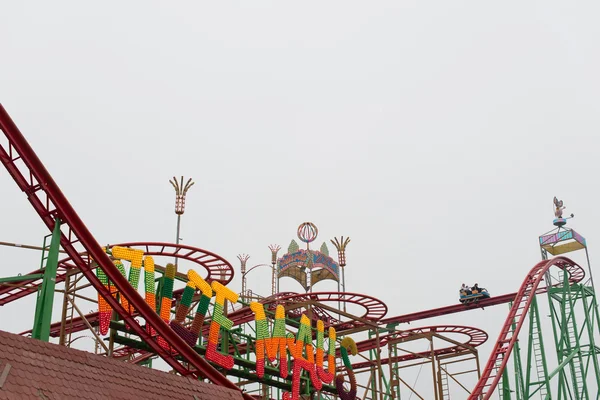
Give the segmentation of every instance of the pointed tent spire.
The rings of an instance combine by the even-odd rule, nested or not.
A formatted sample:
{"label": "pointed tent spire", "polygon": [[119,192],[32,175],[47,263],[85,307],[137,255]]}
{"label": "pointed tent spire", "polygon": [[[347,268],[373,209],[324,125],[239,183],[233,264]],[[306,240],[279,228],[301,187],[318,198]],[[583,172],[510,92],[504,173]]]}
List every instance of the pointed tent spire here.
{"label": "pointed tent spire", "polygon": [[294,253],[298,251],[299,250],[299,246],[297,242],[296,241],[292,239],[292,240],[288,248],[288,253]]}
{"label": "pointed tent spire", "polygon": [[329,251],[326,242],[323,242],[322,246],[321,244],[320,252],[328,256],[329,256]]}

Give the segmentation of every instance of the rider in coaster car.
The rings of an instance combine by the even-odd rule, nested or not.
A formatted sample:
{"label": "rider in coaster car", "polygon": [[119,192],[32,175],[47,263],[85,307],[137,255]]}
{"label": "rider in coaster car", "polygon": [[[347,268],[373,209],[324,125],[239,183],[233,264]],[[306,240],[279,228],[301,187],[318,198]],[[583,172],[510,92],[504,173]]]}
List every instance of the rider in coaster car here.
{"label": "rider in coaster car", "polygon": [[481,292],[481,290],[478,286],[478,283],[474,283],[476,284],[471,288],[472,292],[478,291],[476,292],[479,293]]}
{"label": "rider in coaster car", "polygon": [[467,285],[463,283],[461,287],[461,290],[459,291],[463,292],[464,290],[465,294],[466,295],[470,295],[471,293],[471,291]]}

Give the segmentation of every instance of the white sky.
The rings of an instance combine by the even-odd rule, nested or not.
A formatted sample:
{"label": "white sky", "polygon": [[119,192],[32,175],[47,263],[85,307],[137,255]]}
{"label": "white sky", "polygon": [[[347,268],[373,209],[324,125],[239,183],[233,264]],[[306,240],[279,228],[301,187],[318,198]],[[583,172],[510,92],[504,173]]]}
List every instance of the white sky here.
{"label": "white sky", "polygon": [[[217,252],[238,268],[237,253],[250,253],[249,265],[269,261],[268,243],[277,243],[286,249],[301,221],[313,221],[320,228],[319,245],[335,236],[349,236],[347,290],[377,296],[388,304],[390,316],[456,303],[459,284],[479,282],[495,295],[517,291],[527,271],[540,259],[536,236],[552,229],[552,199],[556,194],[576,216],[570,225],[588,239],[594,266],[600,216],[595,178],[598,172],[600,33],[598,2],[542,2],[408,1],[368,2],[103,2],[94,6],[80,2],[4,2],[0,30],[0,99],[90,230],[102,244],[130,241],[173,241],[175,234],[174,194],[167,180],[174,175],[192,176],[197,183],[190,191],[181,229],[185,243]],[[0,240],[40,245],[46,229],[7,173],[1,172],[0,182],[3,210]],[[501,307],[424,321],[423,325],[447,323],[480,326],[490,333],[490,341],[480,350],[485,361],[508,311]],[[32,299],[0,309],[0,329],[16,332],[31,328],[34,304]],[[29,272],[39,266],[39,255],[27,251],[0,247],[4,276]],[[249,277],[249,287],[264,294],[270,290],[270,272],[258,270]],[[300,291],[290,279],[281,282],[282,289]],[[322,282],[314,290],[334,290],[335,284]],[[239,292],[241,283],[237,275],[230,287]]]}

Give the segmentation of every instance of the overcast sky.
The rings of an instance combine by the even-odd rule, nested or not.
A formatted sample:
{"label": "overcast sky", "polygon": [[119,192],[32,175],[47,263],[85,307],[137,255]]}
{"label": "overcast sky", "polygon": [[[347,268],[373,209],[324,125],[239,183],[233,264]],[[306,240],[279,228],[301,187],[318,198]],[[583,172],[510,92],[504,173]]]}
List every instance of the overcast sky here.
{"label": "overcast sky", "polygon": [[[268,262],[271,242],[287,247],[301,221],[313,221],[320,229],[318,245],[336,236],[349,235],[347,290],[377,296],[388,304],[390,316],[457,303],[459,284],[477,282],[497,295],[516,291],[530,268],[541,258],[536,237],[552,228],[552,199],[556,194],[576,216],[569,224],[589,240],[592,266],[600,251],[597,175],[600,119],[600,31],[598,2],[518,1],[397,1],[107,2],[3,2],[0,29],[0,102],[6,108],[90,230],[101,244],[131,241],[175,241],[174,193],[167,180],[175,174],[194,178],[182,224],[182,241],[220,254],[238,268],[237,253],[250,253],[250,264]],[[40,245],[48,232],[7,172],[0,172],[0,190],[3,208],[0,241]],[[487,329],[491,340],[480,350],[485,361],[507,314],[506,305],[422,322],[474,325]],[[32,327],[34,298],[0,309],[0,329],[18,332]],[[39,266],[39,253],[0,247],[4,276],[32,271]],[[249,288],[267,294],[271,288],[269,270],[258,270],[249,277]],[[289,279],[281,280],[282,289],[299,292],[301,287]],[[314,290],[335,290],[336,284],[323,281]],[[230,286],[240,291],[239,273]]]}

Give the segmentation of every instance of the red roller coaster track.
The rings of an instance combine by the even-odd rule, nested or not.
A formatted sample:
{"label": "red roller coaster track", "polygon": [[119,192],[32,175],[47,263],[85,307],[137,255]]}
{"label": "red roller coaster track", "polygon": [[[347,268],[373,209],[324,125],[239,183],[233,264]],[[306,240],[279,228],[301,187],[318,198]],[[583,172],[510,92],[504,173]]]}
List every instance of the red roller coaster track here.
{"label": "red roller coaster track", "polygon": [[158,242],[132,242],[127,243],[111,245],[111,247],[116,246],[140,249],[144,250],[144,255],[173,257],[188,260],[202,267],[206,270],[207,274],[204,278],[207,282],[218,281],[224,285],[227,285],[233,279],[234,269],[229,262],[218,255],[203,249],[180,244],[174,244]]}
{"label": "red roller coaster track", "polygon": [[476,309],[502,304],[506,304],[514,299],[517,293],[504,294],[506,295],[495,296],[475,302],[466,304],[458,303],[451,305],[428,310],[422,311],[386,318],[379,321],[380,325],[384,325],[400,323],[408,323],[419,320],[466,311]]}
{"label": "red roller coaster track", "polygon": [[[434,350],[435,355],[447,354],[460,351],[461,348],[473,347],[478,347],[487,341],[488,337],[487,332],[473,327],[448,325],[450,326],[434,326],[417,328],[390,333],[379,338],[379,345],[384,346],[389,342],[394,340],[406,338],[413,336],[431,333],[438,334],[459,334],[467,336],[468,340],[459,345],[445,347]],[[432,352],[422,352],[392,358],[380,359],[381,364],[386,364],[390,362],[399,362],[411,360],[423,357],[429,357]],[[375,349],[377,346],[377,341],[374,337],[357,343],[357,347],[359,352]],[[377,362],[374,361],[364,361],[352,365],[354,369],[360,369],[372,366]]]}
{"label": "red roller coaster track", "polygon": [[[112,244],[110,247],[116,246],[142,249],[145,255],[184,259],[192,262],[205,269],[207,273],[204,278],[207,282],[218,281],[226,286],[232,279],[234,274],[234,270],[230,263],[218,255],[202,249],[186,245],[155,242],[135,242],[131,243]],[[39,287],[42,283],[42,279],[35,278],[21,281],[19,286],[0,286],[0,305],[4,305],[38,291]],[[58,271],[55,282],[58,283],[64,281],[67,275],[67,271],[77,267],[74,261],[69,257],[59,260]],[[44,271],[37,270],[23,276],[32,275],[38,275]],[[86,254],[81,254],[81,258],[87,263],[90,263]]]}
{"label": "red roller coaster track", "polygon": [[[480,399],[482,395],[484,400],[490,398],[501,377],[525,319],[526,314],[533,298],[536,294],[544,292],[547,288],[540,285],[544,278],[544,274],[553,266],[560,268],[569,274],[569,281],[573,283],[581,281],[585,275],[584,269],[566,257],[557,257],[553,259],[541,261],[533,267],[522,284],[514,299],[514,303],[502,328],[499,336],[481,376],[473,391],[467,399],[471,400]],[[514,331],[511,327],[515,325]]]}
{"label": "red roller coaster track", "polygon": [[[374,297],[361,294],[345,292],[318,292],[301,294],[290,292],[286,292],[272,296],[261,301],[265,306],[274,310],[276,305],[294,304],[311,301],[322,303],[344,303],[357,305],[363,307],[365,311],[361,318],[375,322],[379,321],[387,312],[387,307],[384,302]],[[254,314],[249,307],[244,307],[229,314],[228,318],[232,320],[235,326],[254,320]],[[327,311],[316,306],[311,309],[318,318],[324,321],[327,326],[333,326],[337,328],[340,324],[346,324],[349,322],[342,322],[330,316]]]}
{"label": "red roller coaster track", "polygon": [[[7,148],[0,144],[0,160],[19,187],[27,196],[28,200],[50,231],[54,229],[56,222],[61,221],[61,245],[94,288],[144,342],[176,371],[182,375],[203,376],[216,384],[238,390],[239,388],[216,370],[203,358],[185,343],[160,317],[129,284],[114,265],[79,217],[40,160],[1,104],[0,105],[0,128],[8,139]],[[76,246],[81,246],[97,262],[98,266],[114,284],[117,290],[126,297],[145,320],[147,325],[152,328],[170,344],[171,349],[162,349],[155,337],[150,336],[142,325],[128,313],[103,285],[93,272],[91,263],[84,261]],[[174,357],[177,352],[185,361],[181,361]],[[252,400],[251,396],[244,394],[246,400]]]}

